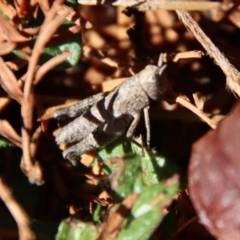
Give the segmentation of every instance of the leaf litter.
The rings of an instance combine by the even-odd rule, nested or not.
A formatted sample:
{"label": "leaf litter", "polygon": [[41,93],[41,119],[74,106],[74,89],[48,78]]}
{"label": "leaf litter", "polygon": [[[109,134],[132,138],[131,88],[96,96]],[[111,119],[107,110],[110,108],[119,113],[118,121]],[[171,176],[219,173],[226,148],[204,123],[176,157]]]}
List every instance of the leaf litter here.
{"label": "leaf litter", "polygon": [[[176,12],[161,10],[157,1],[142,1],[132,9],[124,9],[126,2],[118,0],[118,7],[78,5],[76,1],[46,1],[32,1],[26,5],[23,0],[16,6],[1,0],[0,9],[2,14],[0,23],[1,35],[1,83],[2,89],[0,102],[1,110],[0,133],[17,146],[9,149],[7,141],[0,150],[2,155],[1,166],[1,183],[0,196],[3,202],[0,208],[0,229],[3,230],[5,225],[1,225],[5,205],[17,223],[19,234],[9,224],[7,239],[54,239],[101,239],[125,239],[131,237],[135,239],[147,239],[151,236],[160,239],[214,239],[210,232],[217,238],[235,239],[237,202],[232,201],[231,196],[238,193],[233,169],[237,168],[234,156],[238,156],[236,142],[237,120],[233,118],[235,112],[227,114],[235,101],[234,94],[239,95],[239,49],[235,42],[239,33],[238,12],[237,3],[222,3],[206,1],[202,3],[208,11],[187,13],[186,10],[201,10],[195,1],[187,2],[174,1],[170,5],[164,1],[160,4],[168,4],[167,9],[175,10],[175,6],[180,6]],[[80,100],[103,91],[110,91],[119,84],[139,72],[147,65],[156,63],[159,53],[163,51],[168,67],[169,89],[163,98],[151,107],[151,147],[157,149],[147,151],[138,146],[145,145],[137,139],[145,139],[144,125],[140,122],[136,133],[137,141],[130,142],[123,138],[90,153],[83,155],[81,161],[65,163],[54,141],[54,135],[57,125],[51,118],[57,106],[71,100]],[[207,195],[218,190],[208,183],[217,179],[222,182],[220,196],[213,202],[220,203],[213,206]],[[208,162],[218,167],[225,164],[227,159],[230,164],[216,175],[216,168],[211,168],[205,163],[206,151],[213,151],[215,157]],[[200,142],[194,144],[188,176],[190,184],[188,193],[187,170],[192,143],[201,138]],[[14,184],[15,176],[20,166],[21,171],[28,177]],[[49,232],[40,231],[46,220],[54,223]],[[230,202],[229,212],[217,207],[223,201],[225,205]],[[204,179],[207,189],[196,190],[197,183],[201,185]],[[218,227],[226,216],[228,224],[223,228]],[[209,129],[208,124],[213,130],[206,137],[202,137]],[[208,231],[198,222],[198,218],[204,223]],[[32,199],[31,205],[25,205],[28,198]],[[209,199],[210,205],[200,205]],[[190,202],[190,198],[196,208],[196,213]],[[138,7],[146,13],[138,13]],[[226,114],[226,120],[218,123]],[[41,201],[35,200],[35,195],[40,197]],[[229,120],[231,127],[226,128]],[[208,8],[212,3],[215,8]],[[175,226],[170,231],[168,226]],[[22,150],[21,158],[18,148]],[[204,177],[199,180],[198,174]],[[216,64],[206,54],[215,60]],[[230,91],[225,89],[225,83]],[[228,142],[233,148],[228,147]],[[20,190],[18,195],[16,189]]]}

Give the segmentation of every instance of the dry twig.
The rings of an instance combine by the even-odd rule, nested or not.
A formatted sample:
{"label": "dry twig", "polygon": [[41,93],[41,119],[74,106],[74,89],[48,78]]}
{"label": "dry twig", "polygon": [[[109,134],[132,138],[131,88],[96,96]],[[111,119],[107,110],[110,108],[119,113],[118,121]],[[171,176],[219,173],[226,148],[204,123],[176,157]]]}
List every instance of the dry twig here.
{"label": "dry twig", "polygon": [[30,225],[30,219],[28,215],[22,207],[21,207],[12,194],[11,191],[8,186],[4,183],[2,179],[0,177],[0,197],[3,201],[11,213],[15,220],[18,226],[19,234],[19,239],[22,240],[32,240],[36,239],[36,237],[33,231],[31,230]]}
{"label": "dry twig", "polygon": [[21,147],[22,147],[21,138],[16,132],[13,128],[9,123],[7,120],[4,120],[0,119],[0,134],[6,137],[9,141],[13,142],[16,146]]}
{"label": "dry twig", "polygon": [[1,85],[10,96],[15,99],[20,103],[22,103],[23,98],[23,94],[22,91],[18,85],[17,79],[16,78],[12,71],[11,71],[1,57],[0,58],[0,70],[1,74],[0,83]]}
{"label": "dry twig", "polygon": [[217,124],[212,120],[203,112],[192,104],[185,98],[181,96],[178,96],[175,101],[179,103],[188,109],[193,112],[197,115],[204,121],[212,128],[215,129],[217,126]]}
{"label": "dry twig", "polygon": [[69,8],[65,8],[61,16],[56,17],[56,14],[62,6],[60,5],[59,1],[55,1],[52,7],[46,16],[43,24],[40,29],[40,32],[33,49],[31,57],[29,61],[28,72],[27,70],[26,80],[24,88],[23,102],[21,110],[23,121],[22,134],[23,152],[23,156],[22,167],[25,169],[21,169],[28,175],[31,171],[35,172],[34,166],[38,172],[39,168],[38,164],[35,166],[32,158],[33,156],[31,152],[30,146],[31,140],[31,133],[33,125],[33,113],[34,103],[33,84],[36,68],[41,54],[46,44],[50,39],[60,25],[62,24],[69,12]]}
{"label": "dry twig", "polygon": [[190,14],[183,10],[176,10],[176,11],[178,15],[189,30],[193,33],[196,38],[202,45],[210,56],[214,58],[215,62],[219,65],[226,76],[226,81],[227,85],[231,91],[236,93],[239,97],[240,95],[240,74],[238,70],[232,65],[230,63],[227,58],[223,56],[223,55],[219,50],[213,43],[206,35],[199,26],[196,22],[190,15]]}
{"label": "dry twig", "polygon": [[[205,11],[214,7],[218,7],[220,4],[219,2],[201,1],[197,1],[191,0],[193,1],[179,0],[170,1],[168,0],[118,0],[112,2],[112,5],[116,6],[133,7],[139,10],[140,11],[155,10],[159,9],[172,10],[179,9],[192,10]],[[80,0],[78,1],[80,4],[87,5],[93,5],[104,4],[109,1],[102,0],[104,1],[90,0]]]}
{"label": "dry twig", "polygon": [[34,85],[37,85],[46,73],[50,70],[67,60],[67,58],[71,56],[71,53],[69,52],[65,52],[52,58],[40,67],[36,73],[35,79],[34,81]]}

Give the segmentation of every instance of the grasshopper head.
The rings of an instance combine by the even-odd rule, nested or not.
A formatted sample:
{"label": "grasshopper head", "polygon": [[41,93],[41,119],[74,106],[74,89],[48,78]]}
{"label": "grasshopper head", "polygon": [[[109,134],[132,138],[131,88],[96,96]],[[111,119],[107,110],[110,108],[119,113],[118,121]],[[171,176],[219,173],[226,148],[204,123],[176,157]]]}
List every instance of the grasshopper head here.
{"label": "grasshopper head", "polygon": [[154,65],[149,65],[145,67],[145,69],[140,72],[139,77],[139,81],[143,89],[152,100],[158,100],[161,95],[166,91],[167,87],[167,78],[165,72],[164,74],[164,69],[165,69],[167,65],[163,65],[159,67]]}

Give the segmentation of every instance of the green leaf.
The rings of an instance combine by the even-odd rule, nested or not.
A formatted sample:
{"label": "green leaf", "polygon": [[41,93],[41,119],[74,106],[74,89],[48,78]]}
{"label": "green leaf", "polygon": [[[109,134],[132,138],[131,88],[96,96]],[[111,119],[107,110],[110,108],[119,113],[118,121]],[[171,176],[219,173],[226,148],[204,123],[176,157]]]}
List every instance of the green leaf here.
{"label": "green leaf", "polygon": [[81,38],[79,35],[74,35],[70,40],[69,38],[68,42],[61,44],[60,45],[48,48],[45,48],[42,55],[41,54],[40,63],[41,65],[53,57],[58,55],[66,51],[71,52],[71,56],[63,63],[54,69],[63,69],[75,66],[78,62],[81,56],[82,50],[82,43]]}
{"label": "green leaf", "polygon": [[121,138],[114,142],[111,143],[99,150],[98,154],[103,161],[104,159],[105,168],[110,169],[111,173],[109,177],[110,185],[114,195],[118,199],[124,199],[129,195],[133,193],[141,193],[144,188],[151,185],[160,183],[164,180],[179,172],[176,166],[172,164],[154,150],[148,152],[144,150],[144,151],[135,144],[124,139]]}
{"label": "green leaf", "polygon": [[[78,62],[81,56],[82,52],[82,40],[81,35],[82,34],[78,33],[68,37],[66,41],[59,44],[58,45],[45,48],[40,58],[39,64],[40,62],[41,66],[43,64],[55,56],[67,51],[72,53],[71,54],[71,55],[66,61],[55,68],[60,70],[75,66]],[[42,24],[43,20],[42,18],[42,14],[38,14],[38,18],[33,20],[34,19],[24,19],[20,21],[24,21],[25,25],[28,25],[33,28],[34,27],[38,27]],[[65,20],[63,24],[59,28],[57,32],[59,33],[64,30],[66,30],[75,25],[75,23],[67,20]],[[78,4],[76,0],[68,0],[66,3],[72,8],[76,10],[77,11]],[[17,49],[16,48],[13,52],[16,56],[20,58],[25,59],[24,55]],[[36,38],[37,40],[38,35],[34,35],[36,36],[33,36],[33,41],[29,42],[28,45],[31,49],[33,49],[35,42]],[[8,20],[10,19],[9,18],[5,16],[1,9],[0,10],[0,14],[2,14]],[[17,24],[15,27],[18,28]]]}
{"label": "green leaf", "polygon": [[78,3],[78,1],[76,0],[66,0],[67,5],[68,4],[77,5]]}
{"label": "green leaf", "polygon": [[164,157],[160,155],[157,151],[153,150],[147,151],[145,150],[142,154],[142,149],[141,149],[137,146],[133,144],[132,143],[133,152],[134,152],[142,157],[140,159],[141,161],[142,175],[144,183],[147,185],[157,184],[163,180],[167,179],[176,173],[179,173],[179,170],[176,165],[173,164],[168,160]]}
{"label": "green leaf", "polygon": [[162,220],[164,216],[162,209],[168,205],[178,190],[179,187],[177,178],[173,177],[172,183],[163,185],[164,184],[157,184],[149,186],[144,189],[131,210],[131,213],[129,218],[125,220],[125,221],[117,238],[117,240],[121,240],[125,239],[132,240],[130,239],[137,240],[144,240],[149,238],[153,232],[157,227]]}
{"label": "green leaf", "polygon": [[[81,36],[80,34],[76,34],[66,42],[58,45],[47,48],[45,48],[40,58],[39,63],[42,65],[53,57],[67,51],[71,53],[71,54],[70,58],[69,56],[66,61],[55,68],[59,70],[75,66],[78,62],[81,56],[82,52],[82,41]],[[13,52],[13,53],[20,58],[25,59],[24,55],[18,50],[16,48]],[[29,47],[33,48],[33,45]]]}
{"label": "green leaf", "polygon": [[116,140],[102,147],[98,150],[98,154],[99,156],[102,160],[106,160],[110,158],[117,157],[122,157],[128,154],[133,153],[132,147],[132,143],[129,141],[122,137],[121,137]]}
{"label": "green leaf", "polygon": [[97,204],[93,214],[93,220],[95,223],[99,223],[100,221],[100,219],[102,207],[100,204]]}
{"label": "green leaf", "polygon": [[9,141],[1,135],[0,136],[0,148],[3,148],[15,146],[13,143]]}
{"label": "green leaf", "polygon": [[80,240],[78,239],[85,240],[93,240],[97,238],[98,234],[98,232],[95,226],[94,225],[83,222],[76,220],[67,219],[67,220],[62,221],[59,227],[58,233],[56,237],[56,240]]}
{"label": "green leaf", "polygon": [[139,197],[131,210],[131,212],[122,225],[117,239],[120,240],[126,239],[141,240],[149,239],[153,232],[159,225],[165,216],[162,211],[172,200],[179,188],[179,184],[177,176],[179,172],[179,169],[169,161],[154,150],[146,151],[125,139],[121,138],[99,150],[98,154],[106,166],[112,172],[109,176],[109,180],[112,192],[110,193],[118,199],[123,199],[133,193],[138,193]]}

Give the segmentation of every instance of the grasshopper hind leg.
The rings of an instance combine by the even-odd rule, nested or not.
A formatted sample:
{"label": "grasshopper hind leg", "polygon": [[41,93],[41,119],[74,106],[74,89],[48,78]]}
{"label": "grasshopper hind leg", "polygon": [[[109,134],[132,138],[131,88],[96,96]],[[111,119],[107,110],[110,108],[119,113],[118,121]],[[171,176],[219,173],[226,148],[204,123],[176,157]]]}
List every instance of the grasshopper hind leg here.
{"label": "grasshopper hind leg", "polygon": [[119,137],[123,133],[114,134],[110,134],[101,130],[98,129],[98,130],[91,133],[85,138],[80,142],[70,147],[63,152],[63,156],[65,159],[72,160],[79,158],[83,153],[87,152],[92,151],[113,141]]}
{"label": "grasshopper hind leg", "polygon": [[89,134],[80,142],[70,147],[63,152],[63,157],[70,160],[71,159],[79,156],[86,152],[92,151],[113,141],[126,132],[126,129],[132,120],[132,116],[125,115],[118,118],[113,119],[111,122],[104,124],[100,126],[95,130]]}
{"label": "grasshopper hind leg", "polygon": [[54,117],[55,118],[60,121],[64,120],[68,118],[72,118],[77,117],[81,115],[87,111],[95,104],[101,100],[105,97],[107,93],[100,93],[95,95],[94,95],[76,103],[71,106],[63,108],[61,108],[55,111],[53,115]]}

